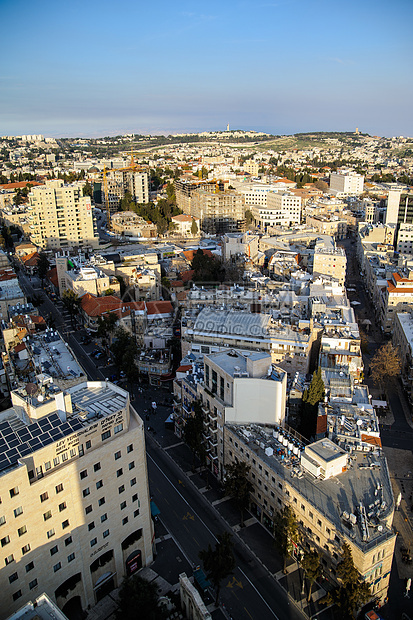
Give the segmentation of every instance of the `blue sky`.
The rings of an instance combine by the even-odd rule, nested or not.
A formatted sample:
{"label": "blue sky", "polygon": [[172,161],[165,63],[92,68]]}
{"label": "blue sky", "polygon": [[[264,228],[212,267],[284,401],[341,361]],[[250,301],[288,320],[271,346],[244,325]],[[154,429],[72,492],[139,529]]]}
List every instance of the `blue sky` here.
{"label": "blue sky", "polygon": [[362,130],[375,135],[413,135],[413,42],[410,30],[413,19],[413,0],[340,0],[256,0],[227,0],[204,2],[122,0],[118,1],[0,0],[0,21],[3,27],[0,42],[0,136],[38,133],[54,136],[100,136],[124,133],[173,133],[187,131],[221,130],[227,127],[261,130],[277,134],[287,134],[302,131]]}

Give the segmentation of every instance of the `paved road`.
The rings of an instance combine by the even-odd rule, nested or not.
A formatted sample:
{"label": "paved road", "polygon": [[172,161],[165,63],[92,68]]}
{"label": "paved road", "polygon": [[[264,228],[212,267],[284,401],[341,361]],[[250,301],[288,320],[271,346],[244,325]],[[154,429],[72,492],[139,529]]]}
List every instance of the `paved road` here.
{"label": "paved road", "polygon": [[[217,534],[231,529],[218,513],[196,489],[167,454],[159,448],[153,438],[147,437],[148,470],[151,492],[161,512],[161,518],[166,528],[170,531],[186,559],[194,566],[200,563],[198,556],[200,550],[215,544]],[[232,618],[239,620],[249,620],[257,618],[264,620],[285,619],[301,619],[306,617],[290,602],[285,592],[268,572],[254,557],[235,534],[233,540],[237,566],[233,574],[223,582],[220,598]]]}

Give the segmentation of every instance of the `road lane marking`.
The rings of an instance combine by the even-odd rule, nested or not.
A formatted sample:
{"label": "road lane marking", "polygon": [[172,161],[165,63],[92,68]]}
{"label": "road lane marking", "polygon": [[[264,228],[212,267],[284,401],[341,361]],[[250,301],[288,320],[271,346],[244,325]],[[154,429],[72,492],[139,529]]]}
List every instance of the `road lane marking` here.
{"label": "road lane marking", "polygon": [[[183,496],[178,489],[171,481],[165,473],[155,461],[151,455],[147,453],[147,458],[149,458],[174,489],[188,507],[192,509],[194,513],[208,532],[209,532],[216,542],[219,542],[216,536],[193,509],[188,502]],[[243,575],[248,582],[269,610],[276,620],[280,620],[274,612],[268,603],[257,589],[255,585],[251,581],[242,569],[239,566],[238,569]],[[268,576],[272,575],[267,571]],[[178,516],[175,511],[174,512],[178,518]],[[288,599],[287,597],[287,602],[289,602]]]}
{"label": "road lane marking", "polygon": [[195,543],[200,547],[200,545],[198,541],[193,537],[192,537]]}
{"label": "road lane marking", "polygon": [[252,620],[253,620],[253,616],[251,616],[251,615],[245,606],[244,605],[244,609],[247,614],[248,614],[251,619]]}

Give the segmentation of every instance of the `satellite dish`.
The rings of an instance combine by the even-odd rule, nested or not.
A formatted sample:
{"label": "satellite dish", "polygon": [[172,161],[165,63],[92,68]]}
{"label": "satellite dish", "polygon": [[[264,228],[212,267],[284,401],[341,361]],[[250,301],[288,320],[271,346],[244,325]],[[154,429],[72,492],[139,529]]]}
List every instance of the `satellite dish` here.
{"label": "satellite dish", "polygon": [[37,399],[38,399],[39,402],[43,402],[44,400],[44,396],[41,394],[40,394]]}

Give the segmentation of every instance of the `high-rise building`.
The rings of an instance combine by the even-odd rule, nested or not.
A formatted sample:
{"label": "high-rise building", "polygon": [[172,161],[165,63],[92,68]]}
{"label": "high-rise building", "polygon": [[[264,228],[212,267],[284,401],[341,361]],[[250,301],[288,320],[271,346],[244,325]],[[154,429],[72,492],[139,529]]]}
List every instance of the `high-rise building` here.
{"label": "high-rise building", "polygon": [[213,234],[221,234],[229,232],[242,232],[245,228],[245,208],[242,197],[239,193],[231,190],[212,192],[200,189],[193,194],[191,201],[191,210],[190,215],[197,217],[201,220],[201,227],[205,232]]}
{"label": "high-rise building", "polygon": [[143,423],[131,405],[128,392],[108,382],[84,382],[62,391],[44,375],[40,385],[30,384],[11,393],[13,407],[0,414],[0,583],[1,593],[0,618],[4,619],[32,598],[36,592],[45,592],[61,610],[77,608],[79,612],[94,604],[113,588],[119,586],[123,578],[151,562],[153,558],[152,540],[153,534],[150,506]]}
{"label": "high-rise building", "polygon": [[335,194],[345,196],[362,194],[364,186],[364,176],[361,175],[349,170],[343,170],[340,172],[332,172],[330,176],[330,188]]}
{"label": "high-rise building", "polygon": [[81,184],[65,185],[62,180],[46,180],[46,185],[33,187],[30,192],[28,209],[30,226],[30,238],[33,243],[45,249],[52,249],[80,247],[84,248],[88,246],[95,248],[99,246],[99,238],[90,197],[83,195]]}
{"label": "high-rise building", "polygon": [[[118,210],[120,200],[124,197],[126,192],[129,192],[133,200],[138,204],[149,203],[149,179],[147,171],[138,171],[134,168],[130,167],[125,169],[107,170],[106,175],[107,191],[111,213]],[[107,197],[104,193],[104,201],[106,206]]]}

